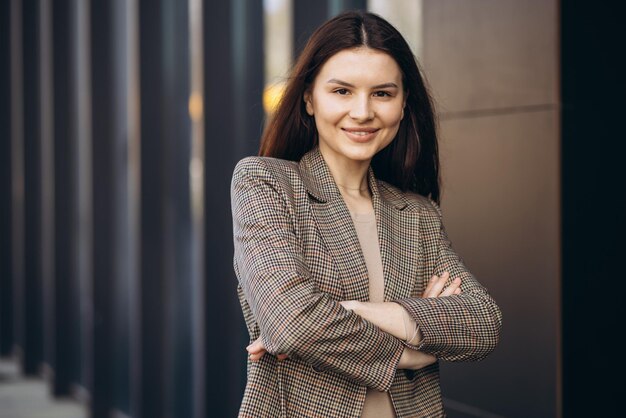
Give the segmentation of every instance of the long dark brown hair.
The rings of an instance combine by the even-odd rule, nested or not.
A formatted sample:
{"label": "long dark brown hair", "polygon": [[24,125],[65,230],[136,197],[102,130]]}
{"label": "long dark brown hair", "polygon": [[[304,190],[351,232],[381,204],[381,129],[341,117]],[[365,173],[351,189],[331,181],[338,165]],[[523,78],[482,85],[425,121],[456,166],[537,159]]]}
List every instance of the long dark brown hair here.
{"label": "long dark brown hair", "polygon": [[366,47],[382,51],[394,58],[401,70],[406,99],[405,116],[401,121],[397,135],[389,145],[375,155],[371,164],[377,177],[405,191],[412,191],[440,202],[439,164],[435,117],[430,96],[415,59],[406,41],[394,27],[378,15],[360,11],[349,11],[338,15],[323,24],[312,34],[293,67],[282,98],[275,112],[270,119],[262,136],[259,155],[299,161],[303,155],[317,145],[318,141],[314,118],[306,112],[303,95],[312,85],[323,64],[331,57],[342,50],[360,47]]}

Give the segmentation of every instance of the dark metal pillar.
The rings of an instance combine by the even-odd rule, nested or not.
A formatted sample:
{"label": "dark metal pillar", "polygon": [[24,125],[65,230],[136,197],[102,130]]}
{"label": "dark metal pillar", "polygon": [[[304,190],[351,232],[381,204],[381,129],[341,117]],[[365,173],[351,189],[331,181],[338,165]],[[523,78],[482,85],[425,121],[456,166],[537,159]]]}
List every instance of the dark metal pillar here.
{"label": "dark metal pillar", "polygon": [[54,282],[54,151],[53,121],[54,111],[52,92],[52,53],[53,45],[51,22],[51,0],[41,0],[40,5],[40,97],[39,104],[41,120],[40,138],[41,178],[41,274],[43,298],[44,360],[44,372],[53,386],[56,379],[54,372],[55,358],[55,329],[56,316],[54,310],[55,295]]}
{"label": "dark metal pillar", "polygon": [[73,359],[80,352],[74,343],[73,335],[78,331],[77,268],[78,229],[77,192],[77,167],[78,163],[77,148],[76,122],[78,108],[75,100],[76,84],[75,60],[76,60],[75,4],[74,0],[54,0],[52,7],[53,79],[54,151],[54,274],[49,306],[50,333],[53,344],[51,362],[54,369],[54,394],[59,395],[69,394],[71,384],[76,375],[76,364]]}
{"label": "dark metal pillar", "polygon": [[[598,352],[603,343],[589,344],[589,337],[598,340],[607,335],[613,341],[623,328],[624,308],[620,293],[612,290],[620,287],[620,267],[624,251],[626,200],[623,194],[623,153],[617,152],[623,140],[623,98],[626,93],[623,62],[617,56],[623,42],[622,15],[616,7],[590,6],[586,1],[561,1],[560,13],[561,75],[562,114],[561,118],[562,140],[562,278],[562,408],[561,413],[563,417],[623,416],[623,368],[620,361],[598,360]],[[609,290],[597,292],[600,287]],[[608,346],[617,346],[609,341]]]}
{"label": "dark metal pillar", "polygon": [[71,343],[73,356],[71,364],[74,395],[80,396],[91,390],[93,368],[92,364],[93,352],[92,346],[93,314],[93,244],[92,235],[93,231],[92,166],[91,103],[90,42],[90,2],[73,0],[73,22],[75,35],[73,41],[73,62],[75,78],[73,82],[73,100],[75,112],[72,128],[75,132],[75,184],[76,214],[75,225],[76,231],[74,249],[74,262],[75,274],[71,289],[72,311],[74,318],[68,325],[72,327]]}
{"label": "dark metal pillar", "polygon": [[[191,184],[190,170],[192,145],[191,140],[191,122],[189,113],[190,79],[189,2],[174,0],[139,0],[139,28],[141,151],[141,319],[141,417],[192,417],[198,400],[194,399],[196,374],[204,372],[194,368],[193,359],[196,337],[193,332],[195,305],[193,271],[194,238],[192,229]],[[218,61],[208,64],[212,66],[220,65]]]}
{"label": "dark metal pillar", "polygon": [[[136,269],[138,253],[137,244],[137,202],[135,178],[139,163],[136,153],[137,141],[133,83],[135,79],[132,53],[136,53],[134,34],[136,27],[134,8],[137,3],[121,0],[92,0],[90,13],[91,53],[92,152],[93,172],[93,290],[90,296],[93,301],[94,319],[92,332],[93,356],[91,364],[92,374],[92,417],[126,416],[141,417],[136,390],[140,386],[132,363],[140,361],[135,352],[135,340],[141,338],[132,331],[140,320],[136,315],[139,298],[137,291],[139,278]],[[145,350],[159,349],[149,345]]]}
{"label": "dark metal pillar", "polygon": [[[93,0],[91,6],[91,77],[93,189],[93,290],[90,296],[93,301],[94,317],[92,334],[93,358],[91,362],[93,388],[92,417],[125,416],[142,417],[139,391],[141,387],[141,343],[140,326],[141,322],[138,266],[138,174],[139,167],[136,96],[136,33],[137,29],[136,2],[120,0],[109,1]],[[157,347],[143,347],[144,351]]]}
{"label": "dark metal pillar", "polygon": [[40,109],[40,59],[39,28],[40,9],[38,0],[24,0],[22,9],[23,99],[24,169],[24,285],[21,299],[17,301],[18,307],[22,312],[23,318],[22,342],[21,340],[23,372],[28,375],[37,375],[43,358],[43,308],[41,264],[41,163],[40,130],[41,126]]}
{"label": "dark metal pillar", "polygon": [[24,129],[23,70],[22,2],[18,0],[11,0],[10,20],[11,60],[11,166],[11,279],[13,294],[12,306],[13,320],[13,347],[17,352],[16,354],[23,356],[24,328],[25,319],[23,306],[24,296]]}
{"label": "dark metal pillar", "polygon": [[11,227],[12,209],[11,186],[12,182],[11,143],[12,118],[11,113],[11,11],[12,5],[10,1],[2,1],[0,5],[0,356],[10,356],[14,339],[13,326],[13,299]]}

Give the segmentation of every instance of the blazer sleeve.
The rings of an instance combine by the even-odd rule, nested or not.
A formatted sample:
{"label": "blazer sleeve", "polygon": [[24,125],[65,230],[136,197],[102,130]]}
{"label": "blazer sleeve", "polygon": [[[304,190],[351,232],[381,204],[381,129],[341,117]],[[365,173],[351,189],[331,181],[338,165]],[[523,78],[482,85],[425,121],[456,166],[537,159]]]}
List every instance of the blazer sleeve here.
{"label": "blazer sleeve", "polygon": [[310,363],[314,368],[335,372],[359,384],[385,392],[391,387],[404,346],[399,340],[344,308],[328,295],[320,291],[311,276],[303,255],[304,248],[294,226],[294,212],[284,188],[259,157],[249,157],[240,161],[235,168],[231,186],[234,244],[234,262],[239,282],[252,312],[259,326],[262,340],[268,352],[274,354],[283,353]]}
{"label": "blazer sleeve", "polygon": [[451,275],[445,286],[449,285],[454,278],[461,277],[461,294],[437,298],[408,298],[394,301],[404,307],[419,326],[424,338],[417,345],[405,344],[409,347],[435,355],[437,358],[448,361],[476,361],[484,359],[497,346],[502,323],[502,315],[500,309],[484,287],[478,282],[465,266],[462,260],[454,251],[443,225],[441,211],[436,202],[430,201],[428,205],[435,214],[433,226],[424,226],[423,231],[432,231],[438,235],[436,252],[437,252],[434,274],[440,275],[447,270]]}

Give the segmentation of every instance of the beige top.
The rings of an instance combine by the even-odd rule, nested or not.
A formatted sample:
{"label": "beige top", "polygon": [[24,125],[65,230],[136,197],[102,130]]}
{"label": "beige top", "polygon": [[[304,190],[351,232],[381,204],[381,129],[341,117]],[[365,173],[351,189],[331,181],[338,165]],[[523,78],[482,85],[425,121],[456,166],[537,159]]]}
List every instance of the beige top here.
{"label": "beige top", "polygon": [[[369,291],[370,301],[375,302],[384,302],[384,280],[382,263],[379,246],[374,211],[366,213],[351,213],[364,257],[369,277]],[[387,418],[396,417],[389,393],[387,392],[381,392],[371,388],[367,388],[367,392],[361,418]]]}

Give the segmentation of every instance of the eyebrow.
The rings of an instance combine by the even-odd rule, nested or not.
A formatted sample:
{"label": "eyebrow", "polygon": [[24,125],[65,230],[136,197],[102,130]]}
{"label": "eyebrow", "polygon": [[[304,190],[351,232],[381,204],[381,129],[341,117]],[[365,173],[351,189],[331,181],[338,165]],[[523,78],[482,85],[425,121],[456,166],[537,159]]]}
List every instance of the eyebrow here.
{"label": "eyebrow", "polygon": [[[396,84],[392,82],[389,82],[381,84],[373,86],[372,85],[372,89],[387,88],[398,88],[397,84]],[[328,79],[327,83],[332,83],[342,85],[348,87],[354,88],[355,86],[352,84],[341,80],[335,79],[334,78],[329,80]]]}

